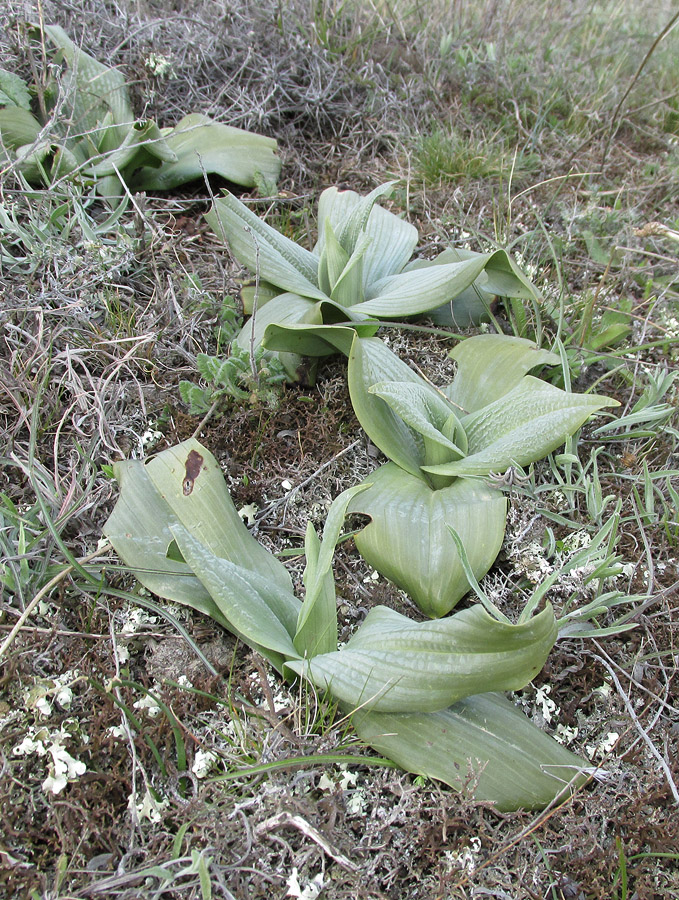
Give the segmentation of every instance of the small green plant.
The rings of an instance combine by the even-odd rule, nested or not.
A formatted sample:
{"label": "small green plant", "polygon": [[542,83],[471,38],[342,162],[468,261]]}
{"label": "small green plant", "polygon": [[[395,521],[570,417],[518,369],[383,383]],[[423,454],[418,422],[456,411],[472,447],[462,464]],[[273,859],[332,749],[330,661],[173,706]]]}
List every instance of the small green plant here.
{"label": "small green plant", "polygon": [[0,594],[6,592],[16,595],[23,605],[27,604],[33,594],[58,570],[50,564],[49,553],[45,553],[46,528],[40,521],[40,509],[37,505],[21,510],[4,491],[0,496],[0,555],[3,559],[0,563]]}
{"label": "small green plant", "polygon": [[229,193],[216,200],[206,219],[216,233],[228,243],[235,258],[258,277],[259,302],[237,339],[240,347],[261,346],[287,354],[281,357],[291,380],[299,380],[300,356],[318,357],[333,354],[339,349],[348,354],[354,331],[366,337],[375,333],[378,318],[397,319],[451,306],[467,325],[471,318],[465,297],[456,307],[456,300],[474,285],[480,289],[473,299],[482,314],[488,311],[482,300],[495,294],[529,299],[535,296],[533,287],[504,250],[486,253],[448,249],[435,260],[410,261],[418,240],[416,228],[376,204],[379,198],[390,193],[394,183],[387,183],[363,197],[354,192],[329,188],[321,194],[318,211],[318,241],[311,252],[277,232]]}
{"label": "small green plant", "polygon": [[196,362],[198,373],[207,384],[205,388],[188,381],[180,381],[179,388],[181,397],[192,415],[203,415],[233,399],[246,402],[263,401],[271,407],[277,406],[280,395],[281,384],[287,379],[282,363],[276,358],[268,355],[260,347],[251,355],[234,343],[229,348],[229,356],[217,357],[202,353],[197,354]]}
{"label": "small green plant", "polygon": [[[126,190],[165,190],[212,173],[247,187],[275,183],[281,170],[274,140],[216,122],[200,114],[188,114],[173,128],[160,129],[154,121],[135,117],[124,76],[116,69],[107,67],[78,48],[58,25],[47,25],[35,31],[38,41],[55,46],[45,86],[38,82],[30,88],[15,73],[0,71],[0,165],[12,164],[30,183],[51,186],[65,178],[76,182],[100,196],[116,199]],[[39,114],[32,113],[32,92],[38,95]]]}
{"label": "small green plant", "polygon": [[435,186],[460,180],[487,178],[500,178],[504,169],[507,174],[512,168],[514,176],[527,168],[531,161],[524,157],[514,159],[498,144],[497,139],[478,140],[466,134],[451,134],[440,128],[435,128],[431,133],[420,138],[416,144],[413,161],[415,172],[415,178],[420,178],[425,184]]}

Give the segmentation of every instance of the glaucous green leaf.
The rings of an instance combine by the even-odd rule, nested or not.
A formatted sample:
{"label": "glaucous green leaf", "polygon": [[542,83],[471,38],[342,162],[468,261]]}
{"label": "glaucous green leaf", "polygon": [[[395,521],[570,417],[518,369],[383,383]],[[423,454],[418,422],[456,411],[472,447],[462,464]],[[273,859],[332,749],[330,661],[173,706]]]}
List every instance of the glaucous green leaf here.
{"label": "glaucous green leaf", "polygon": [[500,248],[492,254],[485,269],[485,277],[482,283],[484,290],[500,296],[529,300],[539,298],[539,292],[507,252]]}
{"label": "glaucous green leaf", "polygon": [[310,679],[316,687],[327,690],[345,705],[383,712],[430,712],[445,708],[458,699],[488,690],[517,690],[525,686],[541,669],[557,637],[558,630],[551,605],[523,625],[515,625],[497,621],[478,604],[452,616],[434,621],[418,623],[386,607],[373,608],[360,628],[342,650],[288,663],[290,669]]}
{"label": "glaucous green leaf", "polygon": [[280,174],[281,162],[276,154],[277,144],[273,139],[214,121],[208,117],[194,112],[182,118],[173,129],[163,129],[164,142],[172,152],[174,159],[157,168],[144,167],[133,176],[132,185],[140,190],[168,190],[192,180],[203,178],[205,173],[218,175],[227,180],[246,187],[254,187],[259,174],[267,183],[276,182]]}
{"label": "glaucous green leaf", "polygon": [[363,282],[363,263],[366,253],[370,247],[370,238],[363,233],[359,238],[355,247],[344,268],[336,280],[331,291],[331,299],[343,308],[355,307],[360,305],[364,297]]}
{"label": "glaucous green leaf", "polygon": [[248,645],[254,648],[262,647],[280,654],[287,658],[297,656],[290,631],[299,609],[299,602],[290,591],[283,589],[271,580],[265,577],[216,555],[182,525],[172,525],[170,529],[184,559],[205,587],[223,615],[235,628]]}
{"label": "glaucous green leaf", "polygon": [[305,543],[306,565],[303,577],[306,595],[299,614],[294,641],[298,654],[304,658],[335,651],[337,647],[337,619],[335,585],[332,570],[332,562],[335,549],[350,500],[358,493],[364,490],[366,486],[356,486],[341,493],[332,503],[324,526],[322,543],[320,542],[311,522],[307,524]]}
{"label": "glaucous green leaf", "polygon": [[[226,618],[209,593],[185,561],[172,558],[167,555],[175,540],[170,528],[180,524],[179,520],[153,484],[142,461],[134,460],[114,463],[114,473],[120,487],[120,495],[103,531],[124,564],[128,566],[139,582],[159,597],[188,606],[209,617],[247,643],[244,635]],[[258,646],[254,648],[267,658],[278,671],[282,671],[285,656]]]}
{"label": "glaucous green leaf", "polygon": [[120,145],[99,158],[95,158],[86,169],[86,174],[98,177],[122,173],[127,169],[133,170],[135,166],[145,163],[152,157],[157,164],[176,161],[176,156],[163,139],[161,132],[156,123],[152,121],[139,122],[130,127]]}
{"label": "glaucous green leaf", "polygon": [[244,314],[250,316],[254,308],[255,302],[257,303],[257,308],[261,308],[272,299],[282,293],[279,289],[265,282],[252,279],[241,285],[240,292],[240,296]]}
{"label": "glaucous green leaf", "polygon": [[[290,293],[283,293],[269,299],[262,308],[258,306],[255,314],[244,325],[236,338],[237,345],[248,353],[252,348],[256,349],[261,346],[268,328],[274,324],[281,327],[303,323],[316,323],[321,321],[321,313],[316,302],[305,297]],[[299,351],[286,348],[279,353],[279,357],[291,381],[299,381],[303,362]]]}
{"label": "glaucous green leaf", "polygon": [[352,715],[352,723],[362,740],[409,772],[440,780],[470,799],[491,802],[501,811],[544,808],[586,780],[587,763],[540,730],[515,706],[501,694],[484,693],[468,697],[443,710],[431,713],[383,713],[360,709]]}
{"label": "glaucous green leaf", "polygon": [[264,332],[263,345],[267,349],[298,354],[309,357],[321,357],[336,354],[338,351],[349,357],[355,335],[370,337],[376,332],[379,326],[369,321],[365,323],[356,323],[352,326],[338,325],[269,324]]}
{"label": "glaucous green leaf", "polygon": [[0,137],[4,146],[15,151],[20,147],[32,145],[37,139],[41,130],[40,123],[29,111],[18,106],[10,106],[0,110]]}
{"label": "glaucous green leaf", "polygon": [[208,615],[214,616],[219,623],[227,628],[228,624],[211,599],[209,594],[185,562],[176,561],[167,557],[168,549],[174,540],[169,525],[179,524],[179,520],[150,480],[141,460],[127,460],[114,463],[114,473],[120,488],[120,496],[102,531],[118,554],[142,584],[158,596],[191,606]]}
{"label": "glaucous green leaf", "polygon": [[[447,400],[444,395],[422,380],[419,384],[408,382],[381,382],[372,386],[368,392],[379,397],[412,429],[426,439],[439,445],[449,458],[458,458],[464,455],[467,449],[467,441],[454,408]],[[455,440],[461,442],[459,447]]]}
{"label": "glaucous green leaf", "polygon": [[[529,300],[538,296],[537,290],[509,255],[503,249],[492,252],[484,270],[475,283],[490,298],[497,295]],[[432,260],[414,260],[406,269],[411,270],[475,259],[489,254],[484,254],[464,248],[448,247]]]}
{"label": "glaucous green leaf", "polygon": [[323,288],[329,294],[335,286],[346,266],[350,258],[350,252],[344,249],[338,240],[332,227],[331,222],[327,221],[324,228],[325,238],[325,244],[318,267],[323,266],[327,280],[327,288]]}
{"label": "glaucous green leaf", "polygon": [[17,148],[15,157],[19,170],[27,181],[32,184],[38,183],[45,178],[51,181],[51,161],[54,155],[54,145],[48,142],[39,142]]}
{"label": "glaucous green leaf", "polygon": [[338,233],[339,239],[348,252],[352,253],[362,236],[366,234],[370,217],[378,199],[383,196],[388,196],[392,193],[394,182],[387,182],[370,191],[367,195],[360,197],[359,201],[351,210],[349,214],[343,222]]}
{"label": "glaucous green leaf", "polygon": [[318,237],[313,250],[314,254],[319,257],[324,254],[326,246],[326,226],[329,225],[335,234],[340,231],[354,209],[360,202],[361,197],[357,192],[349,190],[339,190],[333,186],[323,191],[319,198],[317,215],[318,225]]}
{"label": "glaucous green leaf", "polygon": [[363,313],[388,318],[398,318],[425,313],[450,301],[471,285],[483,270],[490,257],[490,254],[482,254],[477,258],[419,270],[404,272],[383,278],[370,284],[366,292],[366,300],[361,306]]}
{"label": "glaucous green leaf", "polygon": [[464,412],[474,412],[499,399],[513,389],[531,369],[545,365],[558,365],[561,359],[557,354],[539,348],[532,342],[521,338],[498,334],[484,334],[471,337],[458,343],[448,355],[457,362],[457,372],[452,384],[444,391],[449,399]]}
{"label": "glaucous green leaf", "polygon": [[6,106],[22,108],[29,111],[31,99],[29,90],[27,85],[22,78],[15,73],[0,68],[0,106]]}
{"label": "glaucous green leaf", "polygon": [[217,235],[228,244],[234,257],[253,273],[259,272],[260,278],[285,291],[314,299],[323,299],[327,296],[318,286],[318,258],[271,227],[232,195],[226,191],[223,197],[216,199],[210,212],[206,214],[206,220]]}
{"label": "glaucous green leaf", "polygon": [[[484,270],[470,286],[444,305],[428,313],[429,317],[437,324],[446,324],[461,328],[487,321],[490,306],[496,295],[514,297],[529,300],[538,296],[538,292],[524,274],[505,251],[495,251],[489,260]],[[462,248],[450,248],[441,252],[434,260],[416,260],[408,266],[407,270],[419,269],[477,258],[483,254]]]}
{"label": "glaucous green leaf", "polygon": [[[106,152],[118,146],[135,120],[124,75],[117,69],[108,67],[81,50],[59,25],[46,25],[43,30],[50,42],[60,50],[68,65],[68,74],[63,83],[66,88],[66,103],[61,115],[68,124],[68,136],[73,137],[85,136],[97,151]],[[109,120],[102,129],[108,113]]]}
{"label": "glaucous green leaf", "polygon": [[370,516],[371,522],[354,537],[357,549],[370,565],[409,594],[423,612],[432,618],[446,615],[470,589],[453,540],[446,526],[451,524],[461,537],[474,573],[479,580],[491,568],[501,547],[505,529],[507,502],[503,494],[474,479],[457,479],[448,487],[433,491],[423,480],[408,473],[393,463],[387,463],[368,476],[369,488],[350,503],[350,511]]}
{"label": "glaucous green leaf", "polygon": [[[363,288],[365,293],[369,285],[378,280],[401,271],[414,252],[418,237],[417,230],[411,225],[392,213],[377,205],[371,205],[364,232],[370,240],[369,247],[363,258]],[[325,224],[328,220],[337,234],[342,232],[345,224],[360,205],[363,198],[354,191],[340,191],[334,186],[321,193],[318,210],[319,236],[314,252],[320,255],[325,245]]]}
{"label": "glaucous green leaf", "polygon": [[427,313],[427,318],[431,320],[434,325],[442,325],[451,326],[457,329],[464,329],[490,321],[494,295],[484,290],[480,283],[482,275],[475,282],[447,303]]}
{"label": "glaucous green leaf", "polygon": [[348,372],[348,382],[352,405],[360,424],[377,447],[402,468],[419,478],[423,478],[420,467],[424,459],[424,443],[421,436],[410,428],[391,408],[383,399],[370,392],[370,388],[379,383],[388,382],[401,382],[407,384],[419,385],[424,381],[379,339],[355,337],[349,357]]}
{"label": "glaucous green leaf", "polygon": [[191,438],[160,453],[145,464],[145,469],[152,483],[185,528],[213,554],[236,563],[242,567],[265,576],[286,591],[292,591],[292,583],[286,568],[251,535],[235,508],[219,465],[213,455],[195,439]]}
{"label": "glaucous green leaf", "polygon": [[617,401],[600,395],[578,394],[563,391],[527,374],[507,395],[485,407],[462,418],[462,425],[468,438],[468,455],[463,459],[433,466],[423,466],[425,471],[447,476],[482,475],[492,472],[503,472],[512,464],[523,466],[542,458],[556,449],[594,413],[603,408],[619,405]]}

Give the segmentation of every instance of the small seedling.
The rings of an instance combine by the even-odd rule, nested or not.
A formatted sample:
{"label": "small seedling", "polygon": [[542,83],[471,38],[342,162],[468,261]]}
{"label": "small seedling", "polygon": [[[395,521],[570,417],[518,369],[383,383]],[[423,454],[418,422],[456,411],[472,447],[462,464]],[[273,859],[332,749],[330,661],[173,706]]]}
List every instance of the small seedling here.
{"label": "small seedling", "polygon": [[254,404],[262,402],[272,408],[276,406],[280,398],[282,384],[286,379],[286,374],[279,359],[266,355],[262,348],[255,350],[253,356],[234,343],[230,348],[230,354],[225,357],[217,357],[202,353],[197,355],[196,363],[199,374],[207,384],[205,388],[188,381],[181,381],[179,385],[181,399],[188,405],[190,415],[205,415],[211,410],[218,412],[220,408],[224,408],[233,400]]}

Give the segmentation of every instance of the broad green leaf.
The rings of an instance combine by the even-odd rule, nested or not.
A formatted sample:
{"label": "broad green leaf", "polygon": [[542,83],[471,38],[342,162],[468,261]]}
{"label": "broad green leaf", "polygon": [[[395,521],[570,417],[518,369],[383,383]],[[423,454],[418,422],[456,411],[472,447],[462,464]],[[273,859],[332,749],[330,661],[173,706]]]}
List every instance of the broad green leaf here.
{"label": "broad green leaf", "polygon": [[388,196],[392,193],[394,182],[387,182],[374,189],[365,196],[361,196],[359,201],[354,207],[344,222],[338,234],[340,241],[349,253],[353,253],[359,242],[361,235],[367,233],[368,222],[377,201],[381,196]]}
{"label": "broad green leaf", "polygon": [[327,273],[328,285],[328,293],[331,292],[340,278],[350,258],[350,253],[342,247],[340,243],[337,239],[330,222],[326,222],[325,227],[325,245],[323,253],[321,257],[321,265],[324,265]]}
{"label": "broad green leaf", "polygon": [[40,123],[29,111],[18,106],[11,106],[0,110],[0,137],[3,145],[7,148],[15,150],[23,146],[31,146],[37,139],[41,130]]}
{"label": "broad green leaf", "polygon": [[258,310],[272,299],[282,293],[279,289],[265,282],[257,282],[253,279],[242,284],[240,290],[240,296],[244,314],[250,316],[252,313],[256,301]]}
{"label": "broad green leaf", "polygon": [[[180,524],[178,519],[152,483],[142,461],[134,460],[114,463],[114,473],[120,486],[120,495],[103,531],[124,564],[128,566],[139,582],[159,597],[188,606],[208,616],[241,639],[246,639],[223,614],[206,589],[186,563],[169,558],[168,552],[175,540],[170,528]],[[284,658],[282,654],[256,647],[278,671],[282,671]]]}
{"label": "broad green leaf", "polygon": [[291,324],[285,325],[271,323],[266,327],[262,345],[267,349],[298,354],[309,357],[321,357],[336,354],[338,351],[349,357],[355,335],[370,337],[376,332],[379,326],[375,323],[368,322],[351,326],[339,325],[313,325]]}
{"label": "broad green leaf", "polygon": [[489,292],[500,296],[530,300],[538,298],[539,292],[517,265],[509,254],[501,249],[492,253],[485,270],[485,277],[482,283],[483,288]]}
{"label": "broad green leaf", "polygon": [[377,383],[390,382],[401,382],[421,385],[422,379],[401,360],[380,339],[355,337],[349,357],[348,372],[348,382],[352,405],[361,425],[371,439],[385,454],[402,468],[419,478],[423,478],[420,467],[424,459],[424,444],[421,436],[406,425],[384,400],[369,391]]}
{"label": "broad green leaf", "polygon": [[168,550],[174,539],[169,527],[180,522],[152,483],[142,461],[131,460],[114,463],[114,473],[120,488],[120,495],[112,512],[104,526],[103,532],[121,558],[141,583],[158,596],[188,605],[214,618],[226,628],[229,624],[219,611],[208,593],[186,563],[167,558]]}
{"label": "broad green leaf", "polygon": [[[254,315],[243,326],[236,339],[237,345],[247,352],[258,349],[262,344],[268,328],[273,324],[284,326],[308,322],[314,324],[321,321],[321,314],[316,301],[291,293],[283,293],[271,298],[262,308],[258,306]],[[279,352],[279,357],[291,381],[298,381],[303,363],[298,351]]]}
{"label": "broad green leaf", "polygon": [[191,438],[159,454],[146,463],[146,472],[157,490],[185,528],[213,554],[231,561],[246,569],[264,576],[286,591],[292,591],[291,579],[285,567],[251,535],[235,508],[219,465],[213,455],[195,439]]}
{"label": "broad green leaf", "polygon": [[[331,572],[325,572],[323,577],[318,572],[318,559],[321,547],[321,543],[312,523],[308,520],[305,537],[305,554],[306,562],[303,579],[306,590],[306,596],[300,610],[294,641],[297,652],[301,657],[310,657],[319,653],[326,653],[334,651],[337,645],[337,617],[334,579]],[[313,583],[313,594],[309,589]]]}
{"label": "broad green leaf", "polygon": [[538,728],[518,709],[501,694],[484,693],[468,697],[443,710],[432,713],[390,714],[360,709],[352,715],[352,722],[360,738],[407,771],[440,780],[473,800],[491,802],[501,811],[521,809],[543,809],[562,795],[567,797],[571,788],[584,783],[587,764]]}
{"label": "broad green leaf", "polygon": [[344,268],[337,279],[331,291],[331,299],[344,308],[357,307],[364,298],[363,281],[362,273],[364,257],[370,246],[370,239],[367,235],[362,234]]}
{"label": "broad green leaf", "polygon": [[483,270],[491,254],[482,254],[478,258],[389,276],[371,284],[366,293],[367,300],[360,306],[363,312],[375,316],[394,318],[420,314],[436,308],[450,301],[471,285]]}
{"label": "broad green leaf", "polygon": [[7,106],[21,108],[25,110],[30,110],[30,93],[27,84],[16,74],[0,68],[0,106]]}
{"label": "broad green leaf", "polygon": [[340,190],[334,186],[324,190],[319,197],[317,217],[318,221],[318,238],[313,251],[318,257],[323,254],[326,243],[325,225],[329,224],[335,233],[340,232],[351,213],[361,201],[361,195],[351,190]]}
{"label": "broad green leaf", "polygon": [[[466,327],[488,319],[490,305],[496,295],[520,298],[530,300],[538,296],[535,288],[505,251],[496,251],[489,260],[485,269],[471,285],[446,304],[429,312],[429,316],[436,324],[449,324],[459,328]],[[478,258],[483,255],[476,252],[460,248],[447,248],[432,260],[416,260],[407,267],[407,271]]]}
{"label": "broad green leaf", "polygon": [[519,690],[540,672],[558,634],[557,624],[550,606],[521,626],[496,621],[478,604],[452,616],[434,621],[417,623],[386,607],[373,608],[362,625],[345,647],[338,651],[288,663],[292,670],[304,675],[317,687],[328,690],[344,704],[384,712],[430,712],[445,708],[457,700],[487,690]]}
{"label": "broad green leaf", "polygon": [[423,480],[406,472],[393,463],[388,463],[369,475],[366,481],[372,486],[350,503],[350,510],[370,516],[371,522],[354,537],[360,553],[370,565],[409,594],[425,614],[433,618],[447,614],[470,589],[452,537],[446,526],[451,524],[462,538],[472,569],[478,579],[483,577],[495,561],[504,537],[507,503],[502,493],[477,480],[457,479],[448,487],[433,491]]}
{"label": "broad green leaf", "polygon": [[300,610],[294,642],[299,656],[308,657],[333,652],[337,647],[337,619],[334,578],[332,572],[332,560],[349,502],[358,493],[366,489],[360,484],[343,492],[332,502],[324,528],[321,544],[312,524],[308,522],[305,542],[306,564],[303,578],[306,591],[305,600]]}
{"label": "broad green leaf", "polygon": [[[55,180],[79,171],[83,169],[83,160],[70,150],[68,146],[64,144],[55,149],[51,170],[51,177]],[[78,216],[81,220],[83,216]]]}
{"label": "broad green leaf", "polygon": [[462,422],[469,444],[468,455],[463,459],[433,466],[423,466],[425,471],[445,476],[483,475],[492,472],[503,472],[511,465],[523,466],[542,458],[562,445],[568,436],[574,433],[592,414],[605,407],[618,406],[618,401],[599,395],[568,393],[528,375],[510,392],[482,409],[463,417]]}
{"label": "broad green leaf", "polygon": [[[413,226],[379,206],[375,205],[371,208],[365,231],[370,240],[370,245],[363,260],[363,285],[364,291],[374,282],[387,276],[399,272],[412,256],[417,242],[417,231]],[[318,208],[319,236],[314,252],[320,255],[325,245],[325,222],[329,221],[337,234],[359,204],[362,198],[354,191],[339,191],[335,186],[324,191],[321,195]]]}
{"label": "broad green leaf", "polygon": [[[497,250],[490,254],[486,267],[474,284],[482,290],[490,300],[495,295],[531,300],[538,296],[537,290],[505,250]],[[406,269],[407,271],[463,261],[474,260],[487,255],[463,248],[445,248],[435,259],[413,261]]]}
{"label": "broad green leaf", "polygon": [[325,299],[326,295],[318,286],[318,260],[316,256],[287,238],[266,223],[227,191],[223,196],[215,200],[212,209],[206,216],[206,220],[218,236],[227,243],[237,261],[264,280],[286,291],[314,299]]}
{"label": "broad green leaf", "polygon": [[146,161],[151,157],[156,158],[158,162],[171,162],[176,160],[176,156],[166,144],[156,123],[151,120],[144,123],[137,123],[129,129],[120,145],[100,158],[95,158],[91,164],[84,170],[86,174],[98,177],[122,173],[129,168],[131,172],[136,165]]}
{"label": "broad green leaf", "polygon": [[37,183],[44,179],[51,180],[51,161],[54,151],[54,146],[48,142],[40,142],[16,148],[16,160],[20,171],[27,181],[32,184]]}
{"label": "broad green leaf", "polygon": [[280,654],[287,658],[297,656],[290,631],[294,626],[299,603],[293,594],[265,577],[216,555],[182,525],[173,525],[170,529],[185,560],[205,587],[223,615],[233,626],[248,645],[254,648],[262,647]]}
{"label": "broad green leaf", "polygon": [[480,283],[482,279],[481,275],[475,282],[449,302],[440,307],[427,313],[427,317],[436,325],[444,325],[451,326],[457,329],[465,329],[481,323],[490,321],[491,305],[495,296],[484,290]]}
{"label": "broad green leaf", "polygon": [[532,342],[521,338],[497,334],[486,334],[472,337],[460,342],[450,351],[449,356],[457,362],[457,373],[452,383],[445,391],[449,399],[464,412],[474,412],[509,393],[531,369],[544,365],[558,365],[560,361],[559,355],[539,348]]}
{"label": "broad green leaf", "polygon": [[137,172],[132,181],[133,186],[143,190],[168,190],[192,180],[203,178],[205,173],[219,175],[227,180],[246,187],[254,187],[257,173],[268,182],[277,182],[280,173],[281,161],[276,155],[277,143],[273,139],[216,122],[204,115],[193,113],[182,118],[173,129],[164,129],[164,139],[167,146],[173,153],[176,161],[164,164],[159,168],[143,168]]}
{"label": "broad green leaf", "polygon": [[[454,459],[463,456],[467,450],[466,436],[461,427],[453,407],[442,393],[437,392],[434,387],[423,381],[418,384],[398,382],[381,382],[369,388],[369,392],[383,399],[388,405],[408,426],[428,440],[437,444],[447,452],[448,459]],[[460,440],[460,447],[455,443],[455,439]]]}
{"label": "broad green leaf", "polygon": [[[68,122],[68,135],[73,136],[85,136],[99,150],[106,152],[118,146],[135,120],[131,106],[125,76],[117,69],[107,67],[84,52],[72,41],[61,27],[54,25],[46,25],[43,30],[51,42],[61,51],[69,66],[68,74],[64,82],[67,92],[67,102],[62,114]],[[109,125],[102,129],[106,114],[110,113]]]}

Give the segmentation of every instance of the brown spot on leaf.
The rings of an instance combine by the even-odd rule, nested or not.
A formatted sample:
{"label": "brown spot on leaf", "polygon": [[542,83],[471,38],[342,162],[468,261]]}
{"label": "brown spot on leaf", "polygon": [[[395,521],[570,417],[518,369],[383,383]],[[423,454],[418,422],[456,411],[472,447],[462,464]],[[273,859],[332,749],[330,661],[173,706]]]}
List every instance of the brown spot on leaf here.
{"label": "brown spot on leaf", "polygon": [[199,474],[204,460],[203,456],[195,450],[191,450],[188,455],[185,467],[185,478],[183,482],[183,493],[186,497],[191,494],[193,490],[195,481]]}

